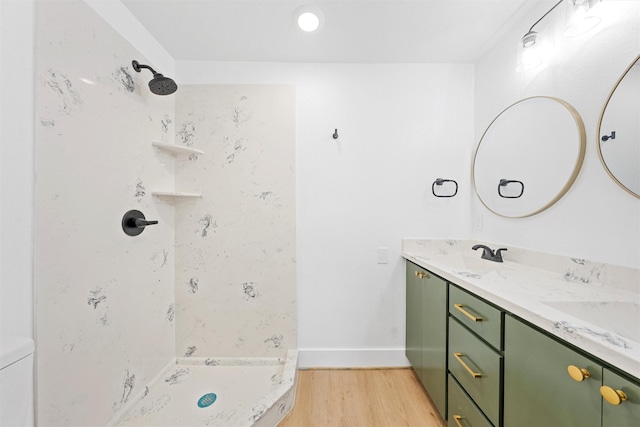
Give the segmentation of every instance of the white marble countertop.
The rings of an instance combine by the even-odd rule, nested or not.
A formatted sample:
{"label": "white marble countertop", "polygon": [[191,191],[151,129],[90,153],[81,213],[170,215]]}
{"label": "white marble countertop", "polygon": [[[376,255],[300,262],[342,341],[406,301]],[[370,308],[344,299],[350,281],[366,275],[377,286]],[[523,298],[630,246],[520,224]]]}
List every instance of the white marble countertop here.
{"label": "white marble countertop", "polygon": [[[502,245],[464,240],[431,240],[403,239],[403,257],[473,293],[633,376],[640,379],[640,270],[560,256]],[[481,259],[482,250],[475,251],[470,248],[478,243],[494,248],[505,247],[509,250],[503,253],[504,263],[499,263]]]}

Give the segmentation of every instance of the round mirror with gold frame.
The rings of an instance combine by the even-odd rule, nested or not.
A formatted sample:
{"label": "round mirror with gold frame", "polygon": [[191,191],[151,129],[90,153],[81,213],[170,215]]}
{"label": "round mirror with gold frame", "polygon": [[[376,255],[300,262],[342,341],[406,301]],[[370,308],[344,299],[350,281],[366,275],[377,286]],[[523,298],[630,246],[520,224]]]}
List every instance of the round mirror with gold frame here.
{"label": "round mirror with gold frame", "polygon": [[505,109],[490,123],[477,146],[472,167],[472,178],[475,191],[483,205],[495,214],[510,218],[522,218],[540,213],[554,204],[566,193],[577,177],[584,159],[586,148],[586,136],[583,122],[578,112],[567,102],[557,98],[542,96],[535,96],[518,101]]}
{"label": "round mirror with gold frame", "polygon": [[626,191],[636,197],[640,199],[640,54],[625,71],[611,91],[602,109],[597,134],[597,146],[600,159],[605,169],[612,179]]}

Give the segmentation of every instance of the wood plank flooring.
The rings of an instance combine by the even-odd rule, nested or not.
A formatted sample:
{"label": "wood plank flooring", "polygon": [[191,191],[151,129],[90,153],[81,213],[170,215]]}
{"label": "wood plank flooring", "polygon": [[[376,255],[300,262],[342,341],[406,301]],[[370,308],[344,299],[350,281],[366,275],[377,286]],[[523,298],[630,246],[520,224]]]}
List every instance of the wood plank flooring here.
{"label": "wood plank flooring", "polygon": [[291,412],[279,423],[277,427],[444,427],[445,425],[412,369],[315,369],[299,371],[295,405]]}

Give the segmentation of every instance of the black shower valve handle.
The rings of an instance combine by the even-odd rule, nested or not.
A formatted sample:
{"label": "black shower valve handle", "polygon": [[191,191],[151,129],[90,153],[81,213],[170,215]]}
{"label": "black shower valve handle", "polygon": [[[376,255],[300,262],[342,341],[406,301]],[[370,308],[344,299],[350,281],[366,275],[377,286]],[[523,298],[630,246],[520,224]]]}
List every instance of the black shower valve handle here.
{"label": "black shower valve handle", "polygon": [[135,219],[134,223],[136,227],[141,228],[143,228],[147,226],[152,225],[158,224],[158,221],[149,221],[142,219]]}
{"label": "black shower valve handle", "polygon": [[143,232],[146,226],[158,224],[158,221],[150,221],[146,220],[145,215],[141,211],[137,210],[128,210],[124,215],[122,219],[121,224],[124,233],[130,236],[137,236]]}

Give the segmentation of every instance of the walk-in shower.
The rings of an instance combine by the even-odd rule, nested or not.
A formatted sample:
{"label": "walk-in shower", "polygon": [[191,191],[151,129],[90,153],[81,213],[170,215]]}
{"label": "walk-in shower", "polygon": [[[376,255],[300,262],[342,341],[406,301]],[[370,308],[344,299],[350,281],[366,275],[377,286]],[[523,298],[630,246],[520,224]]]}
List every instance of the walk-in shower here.
{"label": "walk-in shower", "polygon": [[[155,51],[135,36],[126,39],[84,0],[39,3],[36,100],[38,121],[35,149],[38,178],[35,184],[34,261],[37,388],[35,410],[39,426],[163,426],[274,427],[294,402],[297,358],[295,208],[295,87],[291,85],[260,85],[194,84],[185,79],[176,93],[176,83],[143,64],[161,64],[162,58],[142,59]],[[132,238],[122,230],[141,232],[143,226],[150,229]],[[133,73],[147,67],[153,75]],[[151,79],[150,92],[140,86]],[[174,92],[174,96],[154,96]]]}

